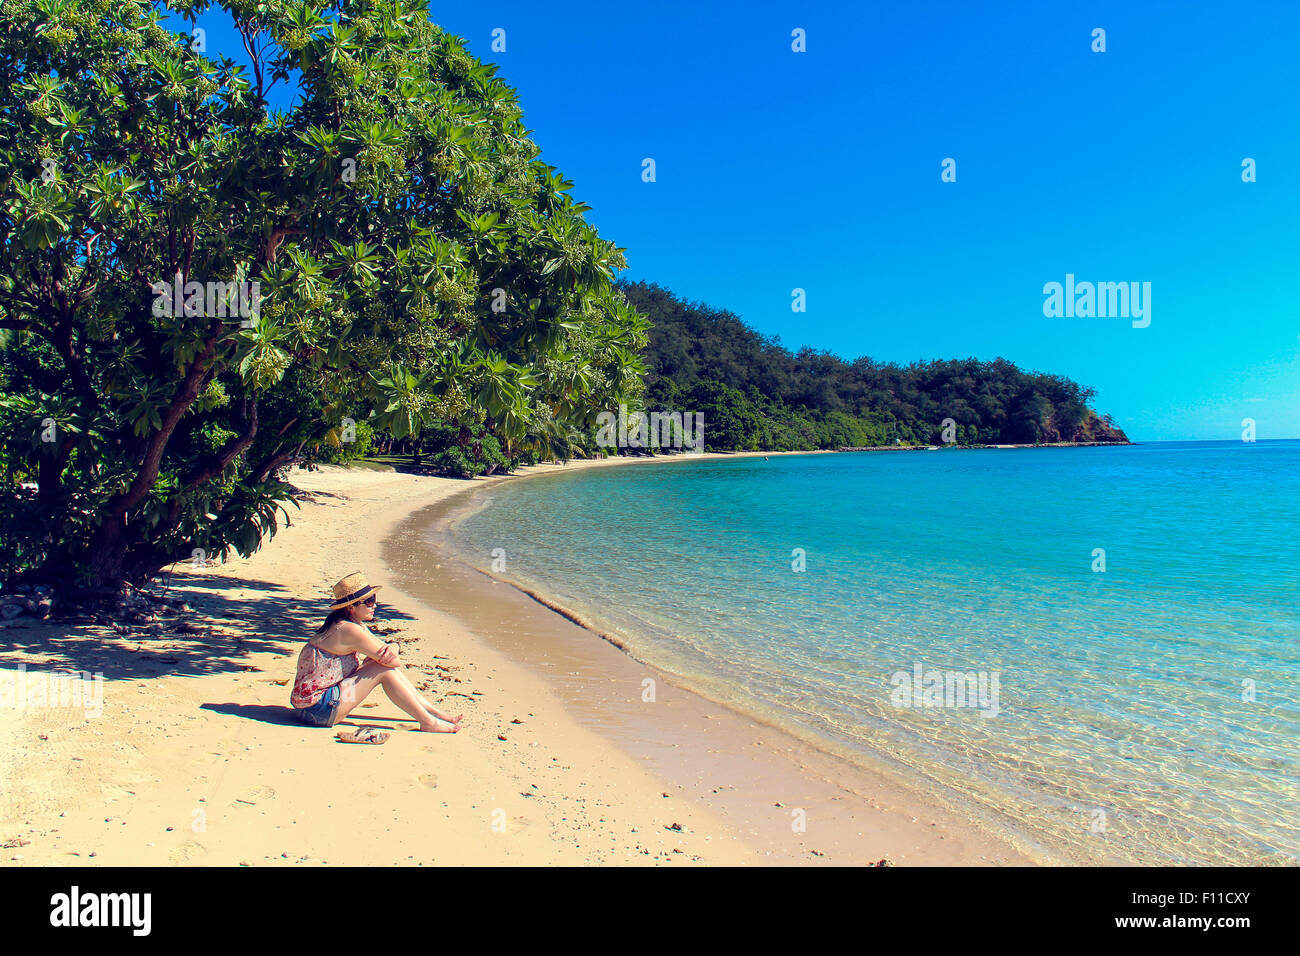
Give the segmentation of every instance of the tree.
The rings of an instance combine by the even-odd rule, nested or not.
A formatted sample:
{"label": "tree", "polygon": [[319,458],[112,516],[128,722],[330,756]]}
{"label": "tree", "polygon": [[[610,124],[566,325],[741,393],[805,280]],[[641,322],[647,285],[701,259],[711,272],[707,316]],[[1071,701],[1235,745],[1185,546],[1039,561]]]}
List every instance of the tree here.
{"label": "tree", "polygon": [[698,383],[690,392],[686,412],[702,414],[704,423],[704,448],[710,451],[735,450],[751,450],[756,448],[760,421],[756,410],[743,393],[720,382],[710,380]]}
{"label": "tree", "polygon": [[[752,441],[764,449],[835,447],[843,445],[941,442],[943,419],[952,418],[967,443],[1003,443],[1029,441],[1127,441],[1113,422],[1106,424],[1088,404],[1097,393],[1063,377],[1025,372],[1003,358],[988,362],[972,358],[910,363],[907,367],[861,357],[848,364],[832,354],[804,347],[796,354],[744,325],[736,315],[697,303],[686,303],[658,285],[620,281],[619,288],[653,323],[646,352],[647,382],[651,395],[667,395],[665,382],[686,389],[706,381],[741,391],[759,423]],[[749,439],[728,426],[725,402],[715,410],[724,417],[710,434],[711,447],[742,448]]]}
{"label": "tree", "polygon": [[[487,421],[508,441],[526,441],[533,419],[562,416],[567,427],[587,427],[598,411],[639,391],[645,321],[610,284],[623,252],[598,236],[556,169],[539,161],[511,88],[428,20],[424,7],[402,0],[175,0],[170,9],[189,15],[220,7],[232,18],[248,55],[248,70],[162,28],[156,5],[139,0],[6,0],[0,12],[0,242],[0,332],[4,474],[0,570],[106,592],[142,581],[179,557],[251,552],[274,529],[289,491],[275,470],[354,422],[375,421]],[[280,81],[301,93],[290,109],[274,111],[268,93]]]}

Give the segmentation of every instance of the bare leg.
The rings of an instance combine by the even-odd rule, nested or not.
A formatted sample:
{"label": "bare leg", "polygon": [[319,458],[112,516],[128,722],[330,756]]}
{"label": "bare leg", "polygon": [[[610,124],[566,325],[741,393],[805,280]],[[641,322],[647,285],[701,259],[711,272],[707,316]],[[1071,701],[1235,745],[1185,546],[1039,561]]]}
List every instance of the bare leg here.
{"label": "bare leg", "polygon": [[[401,709],[420,723],[420,730],[428,732],[458,732],[459,722],[448,720],[434,710],[420,695],[400,668],[389,668],[372,661],[365,664],[341,684],[341,695],[336,720],[347,716],[378,686],[382,685],[388,698]],[[440,720],[451,726],[440,726]]]}
{"label": "bare leg", "polygon": [[340,720],[349,715],[379,684],[386,668],[372,662],[368,662],[339,684],[341,693],[339,705],[336,715],[336,720]]}
{"label": "bare leg", "polygon": [[[454,733],[459,731],[459,721],[450,720],[436,711],[429,702],[425,700],[414,686],[402,667],[388,669],[381,679],[385,692],[389,699],[409,714],[421,720],[421,730],[431,732],[445,732]],[[416,715],[418,711],[423,711],[423,719]]]}
{"label": "bare leg", "polygon": [[[439,711],[426,699],[420,695],[408,676],[404,665],[400,665],[396,668],[388,669],[389,674],[394,675],[392,679],[404,685],[425,710],[441,721],[452,724],[459,724],[463,718],[463,714],[453,718]],[[390,699],[393,699],[391,693],[389,693]]]}

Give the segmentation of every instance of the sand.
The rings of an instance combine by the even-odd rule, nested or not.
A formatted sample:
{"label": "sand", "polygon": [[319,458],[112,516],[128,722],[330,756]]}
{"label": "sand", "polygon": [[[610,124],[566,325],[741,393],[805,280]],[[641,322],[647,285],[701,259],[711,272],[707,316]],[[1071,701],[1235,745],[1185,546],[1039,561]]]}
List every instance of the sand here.
{"label": "sand", "polygon": [[[659,678],[664,705],[651,721],[633,713],[626,688],[648,671],[643,665],[506,586],[518,608],[452,615],[399,588],[389,563],[395,531],[422,509],[501,479],[457,480],[326,467],[289,473],[290,482],[312,496],[289,508],[291,522],[252,557],[209,567],[174,566],[167,595],[183,597],[193,609],[183,634],[166,617],[122,635],[97,624],[60,625],[21,619],[0,628],[0,669],[42,674],[61,669],[103,674],[101,715],[83,707],[0,707],[0,859],[6,865],[538,865],[647,864],[652,865],[865,864],[884,858],[901,865],[1029,863],[1023,847],[889,781],[866,776]],[[375,631],[402,645],[403,664],[439,710],[466,716],[460,734],[424,734],[378,690],[335,730],[301,726],[288,709],[288,693],[300,644],[322,620],[331,584],[356,569],[384,587]],[[497,633],[504,612],[513,625],[540,613],[556,622],[553,647],[520,649]],[[391,737],[383,746],[341,745],[333,733],[362,724],[383,725]],[[559,468],[637,466],[624,459],[522,469],[525,476]],[[813,821],[804,829],[791,825],[799,810]]]}

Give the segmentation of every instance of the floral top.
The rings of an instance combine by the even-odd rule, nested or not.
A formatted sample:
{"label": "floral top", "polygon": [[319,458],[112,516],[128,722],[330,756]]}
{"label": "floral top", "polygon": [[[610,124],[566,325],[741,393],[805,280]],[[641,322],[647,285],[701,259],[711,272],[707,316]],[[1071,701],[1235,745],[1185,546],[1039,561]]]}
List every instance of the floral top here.
{"label": "floral top", "polygon": [[339,656],[322,649],[310,641],[302,648],[298,659],[296,676],[290,698],[291,706],[297,709],[309,707],[317,703],[328,688],[337,684],[355,672],[360,667],[360,656],[355,652]]}

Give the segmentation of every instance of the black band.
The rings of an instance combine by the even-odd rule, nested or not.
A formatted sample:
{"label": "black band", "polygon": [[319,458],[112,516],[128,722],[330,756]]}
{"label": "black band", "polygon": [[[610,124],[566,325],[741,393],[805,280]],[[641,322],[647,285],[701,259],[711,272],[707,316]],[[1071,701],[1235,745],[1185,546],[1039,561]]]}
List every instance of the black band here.
{"label": "black band", "polygon": [[339,599],[334,602],[335,605],[346,605],[374,590],[372,586],[368,585],[343,598]]}

